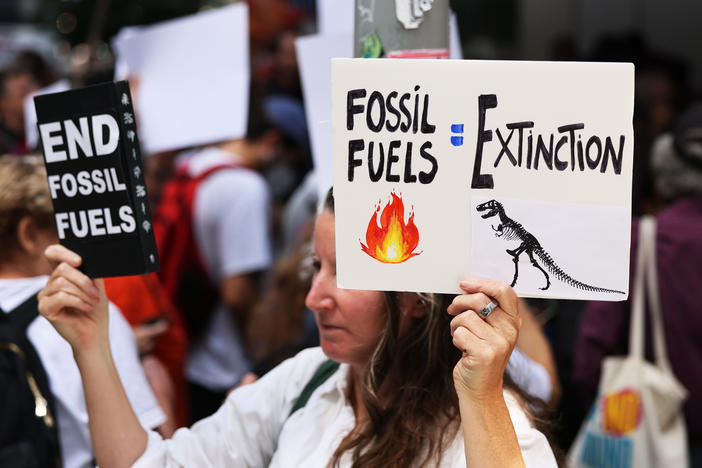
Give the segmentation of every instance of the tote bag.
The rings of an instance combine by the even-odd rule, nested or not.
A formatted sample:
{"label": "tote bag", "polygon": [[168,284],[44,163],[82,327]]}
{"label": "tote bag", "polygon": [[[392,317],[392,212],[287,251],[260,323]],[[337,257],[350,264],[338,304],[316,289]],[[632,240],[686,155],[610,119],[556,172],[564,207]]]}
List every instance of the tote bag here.
{"label": "tote bag", "polygon": [[[656,274],[655,239],[655,218],[645,217],[641,220],[633,296],[629,348],[629,355],[622,357],[609,357],[603,360],[598,396],[583,424],[569,453],[568,461],[571,468],[688,468],[687,438],[682,408],[687,392],[674,376],[667,357]],[[644,360],[644,313],[645,291],[647,295],[652,319],[655,364]]]}

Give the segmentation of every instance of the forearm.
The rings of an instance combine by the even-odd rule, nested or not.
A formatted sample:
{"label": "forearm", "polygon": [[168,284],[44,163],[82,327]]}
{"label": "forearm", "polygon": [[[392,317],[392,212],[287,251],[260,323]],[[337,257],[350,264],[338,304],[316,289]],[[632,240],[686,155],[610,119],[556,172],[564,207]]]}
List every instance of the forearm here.
{"label": "forearm", "polygon": [[114,364],[111,352],[108,345],[99,345],[94,351],[74,353],[81,374],[89,419],[89,424],[94,453],[99,466],[103,468],[126,467],[131,466],[146,448],[148,437],[138,420],[129,402]]}
{"label": "forearm", "polygon": [[523,467],[525,466],[514,428],[503,395],[499,394],[489,400],[476,401],[459,391],[459,404],[464,440],[467,468],[491,468]]}

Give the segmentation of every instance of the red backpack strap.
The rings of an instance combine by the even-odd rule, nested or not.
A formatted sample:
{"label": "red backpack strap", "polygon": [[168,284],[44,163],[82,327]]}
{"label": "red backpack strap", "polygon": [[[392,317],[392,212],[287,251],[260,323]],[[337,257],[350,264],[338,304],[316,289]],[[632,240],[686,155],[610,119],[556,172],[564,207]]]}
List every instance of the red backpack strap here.
{"label": "red backpack strap", "polygon": [[195,196],[200,183],[219,170],[242,167],[237,164],[223,164],[212,167],[193,177],[189,173],[187,167],[179,168],[164,185],[161,198],[153,217],[154,230],[161,266],[158,276],[164,290],[182,312],[191,336],[206,323],[206,313],[209,307],[213,307],[218,295],[216,290],[209,280],[202,257],[197,248],[193,228],[193,209]]}

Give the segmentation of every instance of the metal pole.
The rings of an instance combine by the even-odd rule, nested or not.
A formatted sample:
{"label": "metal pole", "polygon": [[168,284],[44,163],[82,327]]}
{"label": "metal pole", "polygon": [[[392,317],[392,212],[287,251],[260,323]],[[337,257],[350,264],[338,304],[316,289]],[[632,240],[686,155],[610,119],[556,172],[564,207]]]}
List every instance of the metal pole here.
{"label": "metal pole", "polygon": [[449,0],[355,0],[354,56],[370,58],[385,57],[423,58],[449,58]]}

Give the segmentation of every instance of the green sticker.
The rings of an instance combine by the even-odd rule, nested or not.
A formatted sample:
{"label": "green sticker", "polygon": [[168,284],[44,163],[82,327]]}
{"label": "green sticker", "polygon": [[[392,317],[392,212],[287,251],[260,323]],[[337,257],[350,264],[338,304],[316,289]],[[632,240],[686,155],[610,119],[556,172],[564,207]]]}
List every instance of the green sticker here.
{"label": "green sticker", "polygon": [[379,37],[377,32],[373,32],[363,40],[362,57],[365,58],[377,58],[382,56],[382,45]]}

